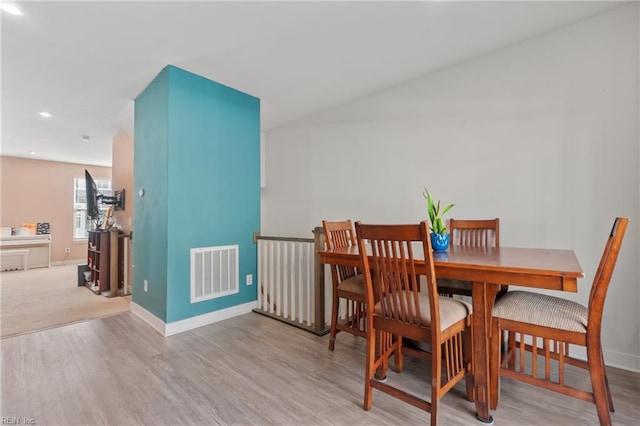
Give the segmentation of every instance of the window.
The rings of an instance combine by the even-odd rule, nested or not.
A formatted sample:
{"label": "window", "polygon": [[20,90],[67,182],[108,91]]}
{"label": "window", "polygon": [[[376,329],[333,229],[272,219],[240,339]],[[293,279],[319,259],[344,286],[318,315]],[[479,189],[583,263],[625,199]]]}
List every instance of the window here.
{"label": "window", "polygon": [[[76,177],[74,180],[74,198],[73,239],[86,239],[88,235],[87,231],[96,228],[92,220],[87,218],[86,189],[84,177]],[[97,186],[98,192],[106,196],[112,196],[112,187],[110,179],[100,178],[94,178]],[[98,205],[102,213],[106,214],[109,206],[100,204]]]}

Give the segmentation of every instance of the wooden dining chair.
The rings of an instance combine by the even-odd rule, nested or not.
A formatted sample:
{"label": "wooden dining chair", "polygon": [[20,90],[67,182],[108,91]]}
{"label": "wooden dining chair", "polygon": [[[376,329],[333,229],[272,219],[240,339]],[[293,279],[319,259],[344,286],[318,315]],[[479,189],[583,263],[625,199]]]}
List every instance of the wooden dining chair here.
{"label": "wooden dining chair", "polygon": [[[502,330],[509,331],[508,351],[501,360],[499,355],[500,345],[499,339],[491,339],[492,354],[490,375],[492,389],[499,389],[500,376],[508,377],[590,402],[595,403],[600,425],[611,425],[610,411],[615,411],[606,375],[601,342],[601,326],[605,299],[628,223],[628,218],[616,218],[608,239],[594,278],[587,307],[559,297],[524,291],[511,291],[495,303],[492,324],[492,336],[500,336]],[[591,381],[591,392],[567,384],[564,379],[565,363],[588,370]],[[587,361],[569,357],[569,344],[586,347]],[[491,394],[491,406],[497,406],[500,391]],[[525,368],[525,351],[532,354],[530,368]],[[544,357],[544,365],[538,365],[538,356]],[[557,374],[551,374],[552,363],[557,369]],[[528,345],[529,339],[537,343]],[[543,348],[537,347],[541,339]]]}
{"label": "wooden dining chair", "polygon": [[[363,276],[357,268],[341,265],[331,265],[332,287],[332,304],[329,346],[330,351],[334,350],[337,332],[344,331],[357,336],[366,337],[365,304],[365,294]],[[322,221],[327,249],[332,249],[340,247],[357,246],[357,241],[351,220],[341,221]],[[342,323],[338,319],[341,299],[345,304],[345,319]]]}
{"label": "wooden dining chair", "polygon": [[[460,220],[451,218],[449,221],[450,245],[461,246],[488,247],[500,247],[499,229],[499,218],[492,219],[472,220]],[[439,291],[441,295],[451,296],[455,294],[467,296],[471,297],[472,291],[472,283],[468,281],[444,278],[438,278],[437,282]],[[501,297],[508,289],[508,285],[502,285],[496,297]]]}
{"label": "wooden dining chair", "polygon": [[[356,221],[356,233],[364,278],[367,304],[372,308],[367,311],[367,340],[364,409],[370,411],[372,404],[372,394],[374,388],[431,413],[431,425],[437,425],[439,399],[464,377],[470,382],[471,367],[469,343],[472,307],[464,301],[445,297],[440,298],[437,291],[428,224],[424,221],[417,225],[366,225]],[[404,354],[431,359],[431,396],[429,401],[393,385],[391,378],[384,382],[375,377],[386,377],[390,356],[394,356],[395,371],[402,372],[402,358]],[[416,269],[416,254],[420,255],[424,250],[424,265],[426,272],[426,285],[420,287],[420,275]],[[427,343],[431,352],[424,351],[424,346],[411,347],[403,345],[403,339]]]}

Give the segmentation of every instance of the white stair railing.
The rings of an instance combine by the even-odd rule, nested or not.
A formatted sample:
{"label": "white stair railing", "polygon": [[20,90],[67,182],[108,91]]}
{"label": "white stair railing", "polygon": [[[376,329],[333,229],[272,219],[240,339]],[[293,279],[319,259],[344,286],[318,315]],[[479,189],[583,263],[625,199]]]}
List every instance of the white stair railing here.
{"label": "white stair railing", "polygon": [[324,248],[322,228],[318,227],[314,229],[314,238],[276,237],[253,235],[258,248],[258,294],[257,307],[254,311],[320,335],[328,333],[326,321],[330,314],[331,294],[325,291],[324,265],[320,264],[317,252]]}

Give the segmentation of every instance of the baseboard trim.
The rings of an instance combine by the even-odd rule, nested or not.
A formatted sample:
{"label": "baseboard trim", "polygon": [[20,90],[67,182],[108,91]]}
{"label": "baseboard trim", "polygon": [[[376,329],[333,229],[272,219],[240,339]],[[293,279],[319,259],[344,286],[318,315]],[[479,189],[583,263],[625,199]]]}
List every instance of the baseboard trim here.
{"label": "baseboard trim", "polygon": [[640,356],[629,354],[622,353],[604,349],[603,354],[605,360],[605,364],[609,366],[638,373],[640,373]]}
{"label": "baseboard trim", "polygon": [[144,321],[154,329],[162,335],[165,336],[165,332],[166,324],[160,319],[152,313],[141,306],[132,301],[130,303],[130,311]]}
{"label": "baseboard trim", "polygon": [[220,321],[251,312],[255,308],[257,307],[257,302],[254,301],[205,314],[166,324],[165,331],[165,336],[176,334],[203,326],[215,323]]}
{"label": "baseboard trim", "polygon": [[131,300],[130,305],[131,312],[140,318],[165,337],[187,331],[251,312],[257,306],[257,302],[251,302],[231,307],[217,311],[169,323],[166,323],[149,311],[132,301]]}
{"label": "baseboard trim", "polygon": [[50,265],[53,266],[62,266],[75,265],[86,264],[87,260],[85,259],[66,259],[68,260],[58,261],[51,261]]}
{"label": "baseboard trim", "polygon": [[[622,353],[603,348],[603,354],[606,367],[611,367],[633,372],[640,373],[640,356]],[[587,360],[586,347],[571,345],[570,352],[572,357],[586,361]]]}

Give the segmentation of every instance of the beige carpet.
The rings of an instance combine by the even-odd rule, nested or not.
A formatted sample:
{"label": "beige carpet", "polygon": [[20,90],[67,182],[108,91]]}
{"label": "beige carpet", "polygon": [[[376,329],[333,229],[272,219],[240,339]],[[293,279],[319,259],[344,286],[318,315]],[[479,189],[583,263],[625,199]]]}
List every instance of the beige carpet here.
{"label": "beige carpet", "polygon": [[0,336],[5,337],[68,324],[89,319],[113,315],[130,310],[130,296],[109,298],[97,295],[86,288],[77,286],[77,265],[73,264],[48,268],[38,268],[25,271],[10,271],[0,272]]}

